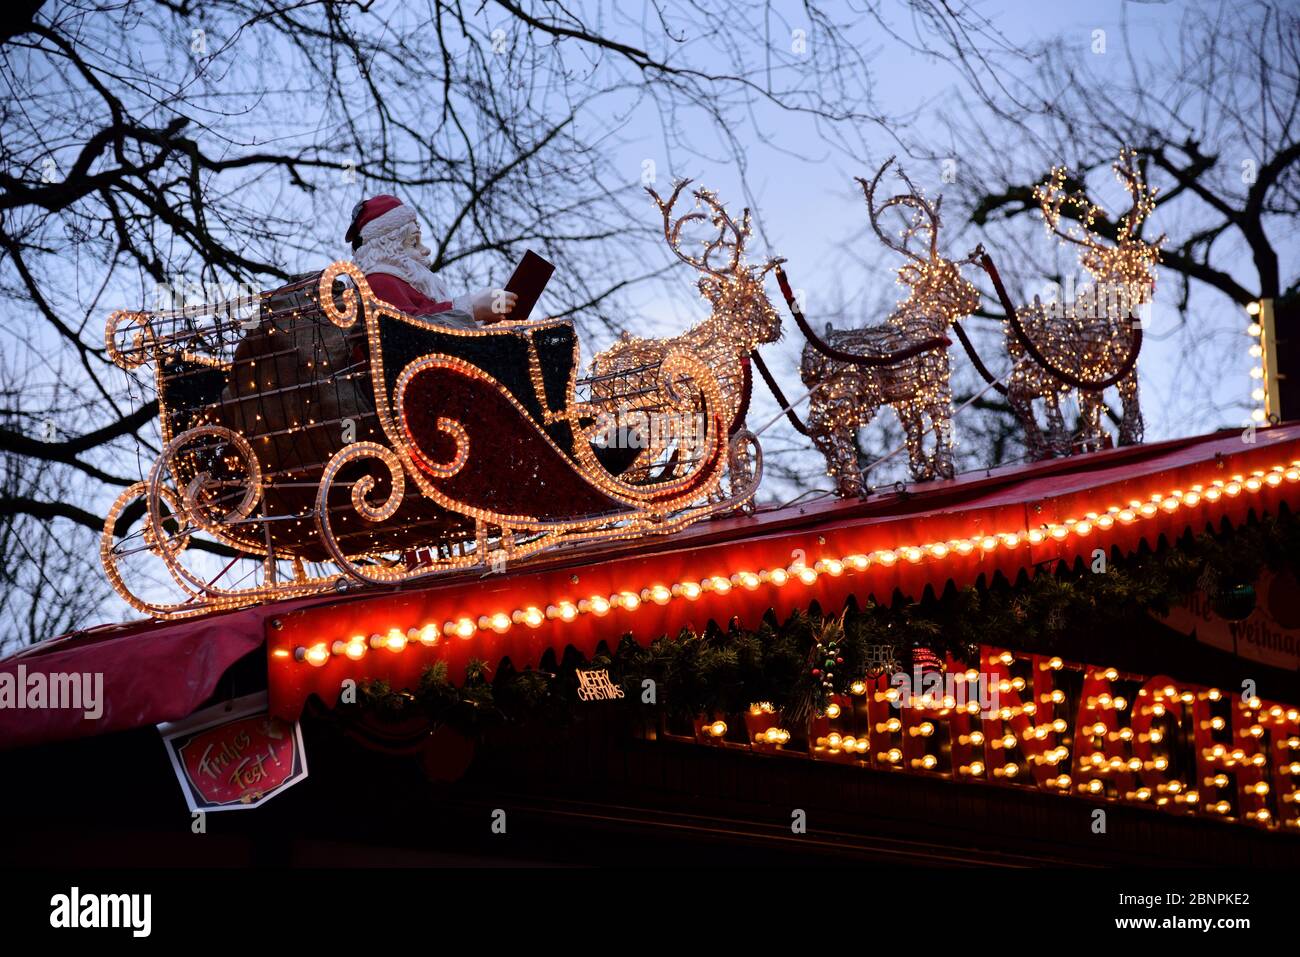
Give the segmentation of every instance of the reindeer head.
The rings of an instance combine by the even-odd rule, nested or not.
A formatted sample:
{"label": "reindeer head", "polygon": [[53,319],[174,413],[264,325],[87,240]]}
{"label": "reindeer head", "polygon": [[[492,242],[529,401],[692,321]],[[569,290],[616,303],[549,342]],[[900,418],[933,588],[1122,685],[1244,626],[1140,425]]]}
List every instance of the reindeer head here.
{"label": "reindeer head", "polygon": [[[975,311],[979,304],[979,290],[961,275],[961,267],[975,261],[983,251],[978,246],[962,260],[951,260],[940,255],[938,243],[941,197],[932,204],[920,193],[900,167],[896,172],[908,188],[908,193],[893,196],[877,206],[875,200],[876,190],[885,172],[895,160],[891,156],[881,167],[870,182],[857,178],[864,191],[872,227],[885,245],[903,255],[908,261],[897,270],[898,281],[910,291],[900,305],[900,310],[946,325]],[[911,218],[900,239],[893,238],[881,227],[880,216],[893,206],[912,210]],[[911,239],[921,237],[924,244],[921,254],[910,249]]]}
{"label": "reindeer head", "polygon": [[[1125,147],[1112,167],[1116,176],[1132,198],[1131,206],[1115,225],[1116,245],[1110,246],[1101,243],[1093,225],[1099,220],[1106,221],[1105,211],[1091,202],[1080,186],[1070,189],[1067,170],[1063,167],[1054,167],[1047,181],[1034,189],[1047,228],[1063,239],[1081,247],[1079,262],[1098,283],[1123,284],[1124,288],[1136,291],[1138,300],[1146,301],[1153,293],[1161,246],[1167,237],[1163,235],[1152,241],[1140,239],[1141,226],[1154,207],[1157,190],[1147,184],[1134,150]],[[1073,207],[1077,226],[1063,227],[1063,214],[1066,206]]]}
{"label": "reindeer head", "polygon": [[[759,344],[777,341],[781,334],[780,317],[767,298],[764,288],[764,275],[783,260],[770,258],[761,268],[744,263],[744,248],[749,238],[751,225],[750,210],[746,208],[739,223],[735,222],[712,191],[702,188],[692,191],[696,201],[693,211],[673,220],[673,207],[691,180],[681,180],[665,202],[652,188],[646,187],[663,215],[665,239],[676,256],[702,273],[697,286],[712,308],[711,322],[718,324],[720,331],[739,340],[746,353]],[[690,223],[708,221],[717,232],[717,237],[703,241],[704,250],[700,256],[689,255],[681,249],[683,227]]]}

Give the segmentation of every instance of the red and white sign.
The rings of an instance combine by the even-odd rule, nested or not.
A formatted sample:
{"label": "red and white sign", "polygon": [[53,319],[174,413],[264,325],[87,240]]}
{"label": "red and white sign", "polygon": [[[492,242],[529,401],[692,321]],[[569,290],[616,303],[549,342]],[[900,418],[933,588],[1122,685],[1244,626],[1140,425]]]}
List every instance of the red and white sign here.
{"label": "red and white sign", "polygon": [[265,692],[238,699],[197,713],[181,721],[158,725],[191,812],[246,809],[257,806],[308,776],[300,724],[269,716]]}

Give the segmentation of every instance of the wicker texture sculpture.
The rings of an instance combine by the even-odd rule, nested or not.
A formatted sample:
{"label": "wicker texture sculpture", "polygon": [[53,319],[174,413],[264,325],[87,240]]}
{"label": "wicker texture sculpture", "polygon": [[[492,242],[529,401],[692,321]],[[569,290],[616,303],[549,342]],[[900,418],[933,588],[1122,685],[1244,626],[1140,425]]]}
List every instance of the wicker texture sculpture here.
{"label": "wicker texture sculpture", "polygon": [[[1007,399],[1024,429],[1028,451],[1036,458],[1068,454],[1072,446],[1085,450],[1100,448],[1104,440],[1101,418],[1104,408],[1103,389],[1116,384],[1122,405],[1118,444],[1139,444],[1144,434],[1139,398],[1136,361],[1141,344],[1140,308],[1152,300],[1162,237],[1149,242],[1140,237],[1141,226],[1153,208],[1157,190],[1148,186],[1132,150],[1123,151],[1112,169],[1132,199],[1131,206],[1116,224],[1116,244],[1103,244],[1093,225],[1106,214],[1079,189],[1067,189],[1067,170],[1058,166],[1035,191],[1047,228],[1063,240],[1079,246],[1079,262],[1093,283],[1080,286],[1074,302],[1040,300],[1016,310],[997,283],[1008,317],[1004,342],[1016,366],[1007,383]],[[1079,435],[1073,438],[1060,408],[1060,399],[1072,390],[1077,393],[1080,410]],[[1048,422],[1045,431],[1038,423],[1031,403],[1043,399]],[[1074,228],[1063,226],[1065,208],[1073,207]]]}
{"label": "wicker texture sculpture", "polygon": [[[812,393],[807,427],[842,495],[857,495],[865,489],[858,458],[856,433],[873,419],[882,406],[893,406],[905,430],[911,475],[917,480],[953,477],[951,402],[946,330],[951,323],[978,308],[979,296],[976,287],[961,276],[961,266],[973,261],[979,250],[958,261],[947,259],[939,254],[940,202],[929,203],[901,170],[897,172],[909,191],[876,204],[874,195],[893,157],[880,168],[870,182],[860,178],[872,227],[883,243],[909,260],[898,271],[897,280],[909,293],[881,326],[827,332],[824,341],[812,339],[802,352],[801,377]],[[880,216],[892,206],[912,211],[910,221],[900,240],[895,240],[881,227]],[[853,361],[854,357],[882,357],[905,356],[902,360],[867,364]],[[924,237],[923,252],[913,252],[908,241],[919,235]]]}
{"label": "wicker texture sculpture", "polygon": [[[619,341],[593,358],[589,372],[592,405],[621,422],[630,422],[640,435],[641,452],[632,469],[653,469],[670,460],[684,433],[693,427],[689,419],[641,417],[633,400],[640,389],[653,389],[653,371],[669,356],[686,353],[704,363],[718,379],[722,416],[732,440],[728,454],[728,497],[733,497],[758,481],[761,454],[756,441],[743,427],[752,387],[748,357],[758,345],[779,340],[782,322],[764,290],[764,277],[781,262],[773,258],[757,268],[743,259],[752,226],[748,208],[737,223],[712,191],[701,187],[693,191],[694,209],[674,219],[674,208],[690,180],[679,181],[666,201],[647,187],[662,216],[665,239],[675,256],[701,273],[697,288],[712,310],[710,316],[682,334],[669,338],[641,338],[625,332]],[[683,251],[685,226],[707,222],[716,233],[703,241],[699,256]],[[605,384],[620,378],[626,383],[621,391],[609,389]]]}

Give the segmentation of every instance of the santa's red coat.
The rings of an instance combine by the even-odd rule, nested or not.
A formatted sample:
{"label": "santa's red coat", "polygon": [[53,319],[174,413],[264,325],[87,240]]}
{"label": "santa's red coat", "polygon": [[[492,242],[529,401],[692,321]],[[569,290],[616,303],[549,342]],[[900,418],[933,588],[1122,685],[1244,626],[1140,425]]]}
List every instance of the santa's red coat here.
{"label": "santa's red coat", "polygon": [[408,282],[394,275],[375,271],[366,276],[372,290],[376,296],[407,314],[414,316],[427,315],[446,311],[452,309],[453,305],[451,301],[439,302],[427,297]]}

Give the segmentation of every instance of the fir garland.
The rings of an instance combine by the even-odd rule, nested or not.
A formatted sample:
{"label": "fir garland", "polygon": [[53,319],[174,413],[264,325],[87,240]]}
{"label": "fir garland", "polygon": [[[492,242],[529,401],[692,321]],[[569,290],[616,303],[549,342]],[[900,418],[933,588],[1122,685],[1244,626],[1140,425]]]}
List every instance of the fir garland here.
{"label": "fir garland", "polygon": [[[1097,572],[1081,558],[1008,581],[999,575],[994,581],[924,596],[923,600],[849,606],[837,614],[825,614],[815,605],[779,623],[770,612],[755,630],[711,626],[701,634],[689,630],[642,645],[626,634],[612,651],[603,643],[589,662],[570,647],[561,662],[549,651],[537,667],[519,671],[506,659],[494,669],[485,661],[472,661],[462,686],[449,681],[445,662],[428,667],[416,689],[397,691],[380,681],[362,683],[357,706],[396,718],[421,713],[433,724],[472,734],[498,724],[542,720],[562,725],[587,708],[632,708],[686,720],[707,713],[737,713],[758,701],[771,702],[792,724],[823,710],[831,693],[845,693],[854,681],[881,672],[881,661],[906,662],[914,644],[972,660],[980,644],[1014,634],[1016,647],[1048,653],[1066,642],[1103,634],[1123,634],[1151,611],[1163,615],[1202,587],[1211,597],[1234,582],[1254,582],[1263,568],[1300,572],[1300,523],[1285,509],[1278,515],[1212,534],[1185,535],[1176,542],[1122,557],[1117,550],[1107,557],[1105,572]],[[624,699],[585,705],[577,697],[579,668],[608,669],[611,680],[625,688]],[[654,682],[654,702],[645,700],[646,679]]]}

